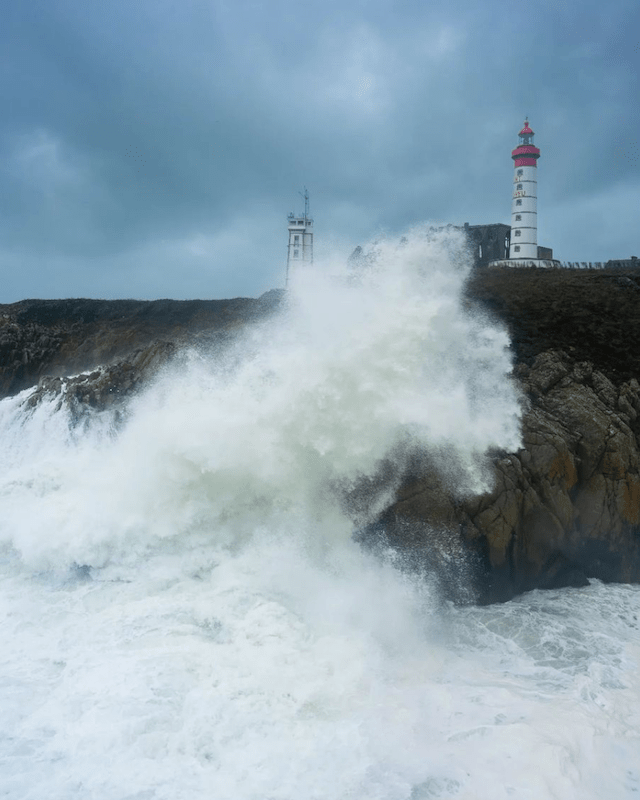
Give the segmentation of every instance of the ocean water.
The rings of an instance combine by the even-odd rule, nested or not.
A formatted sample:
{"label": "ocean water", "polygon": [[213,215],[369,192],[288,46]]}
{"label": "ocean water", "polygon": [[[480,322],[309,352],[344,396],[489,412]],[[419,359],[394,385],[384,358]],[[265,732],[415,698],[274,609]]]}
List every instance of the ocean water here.
{"label": "ocean water", "polygon": [[0,403],[0,797],[30,800],[344,800],[425,800],[429,798],[625,798],[640,792],[640,587],[602,585],[526,595],[498,607],[455,607],[443,600],[429,575],[408,575],[398,568],[396,554],[365,552],[352,537],[389,502],[407,460],[424,453],[458,493],[487,487],[486,453],[493,447],[518,448],[520,407],[503,330],[466,310],[461,295],[468,266],[456,234],[433,237],[416,229],[403,242],[379,242],[376,262],[362,274],[348,274],[340,264],[321,264],[294,275],[287,308],[279,318],[246,332],[230,350],[190,353],[127,406],[124,416],[79,414],[59,395],[30,404],[30,390]]}

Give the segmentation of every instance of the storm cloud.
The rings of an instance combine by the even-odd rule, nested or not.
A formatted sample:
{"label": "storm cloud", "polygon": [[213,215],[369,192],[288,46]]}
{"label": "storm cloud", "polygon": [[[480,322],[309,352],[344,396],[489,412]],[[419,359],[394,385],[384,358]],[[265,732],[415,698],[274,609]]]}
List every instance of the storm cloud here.
{"label": "storm cloud", "polygon": [[216,297],[258,294],[284,283],[287,212],[301,208],[300,190],[309,187],[318,258],[347,257],[353,247],[387,231],[396,232],[419,222],[509,222],[513,149],[524,117],[528,115],[542,153],[539,165],[539,241],[567,261],[604,260],[639,254],[640,164],[640,9],[637,0],[574,4],[453,1],[434,4],[375,0],[291,2],[120,0],[101,5],[73,0],[14,2],[0,10],[0,41],[4,61],[0,83],[0,303],[28,297]]}

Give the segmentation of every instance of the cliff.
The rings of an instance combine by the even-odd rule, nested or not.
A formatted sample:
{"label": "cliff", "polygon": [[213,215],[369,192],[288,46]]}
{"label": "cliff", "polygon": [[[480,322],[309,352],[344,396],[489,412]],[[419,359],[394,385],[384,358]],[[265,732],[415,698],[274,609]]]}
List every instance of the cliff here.
{"label": "cliff", "polygon": [[[526,589],[585,584],[591,576],[606,581],[640,581],[640,365],[640,273],[619,271],[513,270],[477,270],[468,284],[465,301],[471,309],[480,307],[506,325],[511,335],[515,375],[524,397],[523,448],[517,453],[492,453],[493,490],[485,495],[462,499],[442,483],[436,471],[421,460],[406,477],[396,501],[367,533],[370,542],[379,538],[399,548],[411,565],[436,564],[451,596],[464,599],[469,585],[480,602],[503,601]],[[28,301],[0,307],[0,397],[39,383],[39,392],[55,390],[62,381],[76,404],[103,407],[131,392],[184,345],[226,342],[242,326],[274,312],[283,295],[274,291],[257,300],[201,301]],[[95,372],[70,379],[63,376],[90,370]]]}
{"label": "cliff", "polygon": [[523,422],[523,449],[516,453],[497,453],[493,455],[494,487],[490,494],[458,500],[428,468],[407,477],[396,504],[384,514],[381,525],[390,542],[414,553],[418,561],[434,559],[429,530],[450,532],[448,541],[473,556],[476,597],[484,602],[504,600],[529,589],[584,585],[591,576],[605,581],[640,581],[640,386],[637,379],[640,375],[640,273],[515,270],[486,270],[475,274],[468,287],[468,303],[482,305],[509,327],[514,355],[514,374],[519,381],[526,401]]}
{"label": "cliff", "polygon": [[230,300],[190,301],[159,300],[155,301],[70,299],[66,300],[27,300],[8,305],[0,305],[0,398],[12,395],[38,383],[43,391],[54,389],[65,377],[102,368],[99,372],[66,381],[78,394],[78,399],[96,407],[104,407],[134,390],[182,347],[223,343],[234,336],[243,325],[265,317],[276,309],[282,296],[282,291],[272,290],[258,299],[238,298]]}

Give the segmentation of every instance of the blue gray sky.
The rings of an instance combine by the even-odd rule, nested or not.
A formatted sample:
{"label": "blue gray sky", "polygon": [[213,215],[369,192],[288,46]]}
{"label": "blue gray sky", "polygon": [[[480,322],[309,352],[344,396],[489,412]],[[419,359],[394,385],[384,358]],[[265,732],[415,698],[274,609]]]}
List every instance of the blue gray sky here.
{"label": "blue gray sky", "polygon": [[112,0],[101,4],[79,0],[8,0],[0,7],[0,303],[30,297],[177,298],[255,296],[284,282],[287,212],[303,208],[299,191],[309,188],[317,258],[346,258],[356,245],[425,221],[461,223],[509,222],[513,166],[509,155],[527,114],[542,154],[538,165],[539,241],[565,261],[605,260],[640,255],[640,3],[636,0],[557,2],[382,0]]}

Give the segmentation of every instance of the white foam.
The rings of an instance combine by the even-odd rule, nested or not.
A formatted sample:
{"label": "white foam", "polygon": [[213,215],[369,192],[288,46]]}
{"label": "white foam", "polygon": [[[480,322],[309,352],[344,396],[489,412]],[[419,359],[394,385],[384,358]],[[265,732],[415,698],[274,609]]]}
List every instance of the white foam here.
{"label": "white foam", "polygon": [[[507,377],[510,368],[506,335],[483,319],[464,313],[460,293],[467,273],[459,254],[464,243],[453,234],[436,239],[417,230],[403,247],[391,242],[380,246],[377,263],[354,287],[343,270],[324,265],[295,274],[286,315],[249,333],[232,352],[206,360],[194,356],[190,366],[167,376],[134,404],[129,425],[116,440],[89,432],[80,443],[64,440],[66,420],[51,401],[26,414],[20,425],[31,447],[12,444],[0,537],[12,544],[30,564],[41,567],[72,562],[101,566],[113,556],[124,559],[161,539],[196,534],[239,542],[264,525],[270,530],[294,529],[298,537],[312,528],[314,539],[347,538],[354,521],[343,514],[344,493],[385,470],[387,490],[369,501],[370,518],[389,498],[409,452],[418,446],[442,457],[458,483],[477,490],[485,485],[481,458],[488,447],[515,448],[519,442],[517,397]],[[33,459],[39,445],[48,459]]]}
{"label": "white foam", "polygon": [[[0,794],[22,800],[98,798],[125,800],[334,800],[422,800],[433,797],[484,798],[625,797],[637,788],[638,700],[637,589],[601,586],[525,598],[496,608],[455,610],[442,605],[426,582],[415,582],[355,545],[350,533],[387,500],[410,452],[426,450],[459,489],[483,486],[486,448],[519,446],[518,411],[504,332],[465,311],[460,297],[466,271],[456,235],[434,239],[417,230],[404,245],[382,243],[374,267],[354,283],[338,265],[324,265],[293,276],[288,312],[252,332],[232,352],[193,356],[130,404],[127,424],[117,434],[106,414],[80,427],[55,397],[30,407],[27,394],[0,403],[0,516],[1,566]],[[384,472],[388,484],[354,515],[347,510],[349,491]]]}
{"label": "white foam", "polygon": [[[0,584],[5,615],[0,626],[4,644],[0,700],[3,709],[0,789],[15,798],[253,798],[428,798],[432,797],[533,798],[632,796],[638,785],[637,756],[640,732],[637,622],[640,594],[636,588],[598,586],[527,598],[493,609],[454,610],[435,606],[428,592],[356,550],[337,548],[323,566],[291,544],[264,541],[233,556],[225,552],[215,567],[211,552],[156,555],[141,568],[110,567],[93,580],[62,583],[17,572],[10,564]],[[624,615],[614,627],[604,610]]]}

